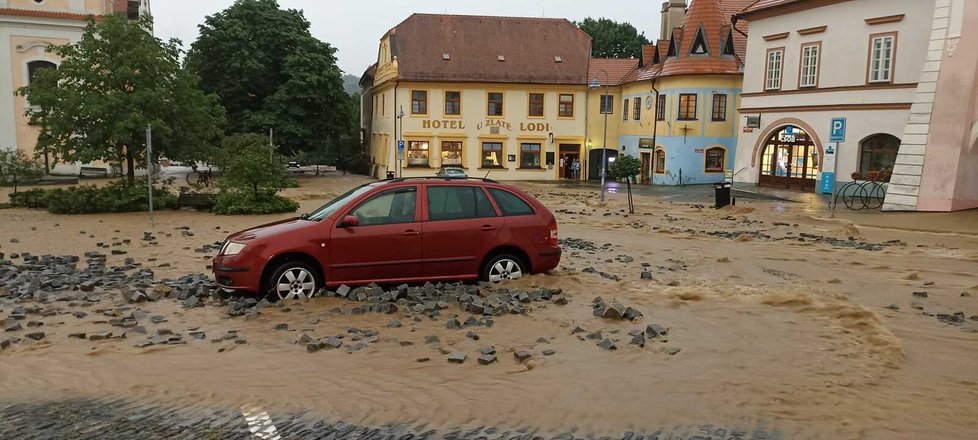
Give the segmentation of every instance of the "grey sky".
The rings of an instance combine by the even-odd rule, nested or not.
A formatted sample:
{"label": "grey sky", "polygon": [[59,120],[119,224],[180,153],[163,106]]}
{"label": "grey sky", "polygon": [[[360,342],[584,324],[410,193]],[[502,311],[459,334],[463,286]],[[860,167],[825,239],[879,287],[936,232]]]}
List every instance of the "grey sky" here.
{"label": "grey sky", "polygon": [[[475,1],[465,0],[278,0],[282,8],[304,9],[306,17],[312,24],[312,35],[337,47],[338,64],[345,72],[359,76],[367,66],[374,62],[379,38],[388,30],[414,12],[484,15],[539,16],[566,18],[577,21],[587,17],[606,17],[618,21],[629,21],[651,40],[658,38],[661,1],[649,0],[510,0]],[[198,35],[197,27],[205,18],[231,5],[234,0],[157,0],[152,3],[156,35],[164,39],[175,37],[181,39],[187,49]]]}

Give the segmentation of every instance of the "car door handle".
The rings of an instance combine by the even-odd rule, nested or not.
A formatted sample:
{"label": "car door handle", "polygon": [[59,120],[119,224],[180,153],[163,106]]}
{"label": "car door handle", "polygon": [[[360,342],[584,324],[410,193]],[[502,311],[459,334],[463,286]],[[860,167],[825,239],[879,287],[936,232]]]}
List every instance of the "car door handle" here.
{"label": "car door handle", "polygon": [[483,231],[492,231],[496,229],[494,226],[489,225],[485,225],[481,227],[482,232]]}
{"label": "car door handle", "polygon": [[419,232],[415,230],[407,230],[403,232],[403,235],[408,236],[415,236],[420,235],[420,232]]}

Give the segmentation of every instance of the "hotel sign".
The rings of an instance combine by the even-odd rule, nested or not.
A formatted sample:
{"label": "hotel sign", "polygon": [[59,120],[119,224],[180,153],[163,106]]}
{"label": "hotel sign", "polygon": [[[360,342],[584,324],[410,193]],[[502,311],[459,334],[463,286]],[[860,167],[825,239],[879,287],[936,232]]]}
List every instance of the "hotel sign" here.
{"label": "hotel sign", "polygon": [[[460,120],[452,120],[424,119],[422,122],[422,128],[427,129],[434,129],[463,130],[467,128],[464,121]],[[499,132],[500,128],[509,131],[513,131],[513,126],[511,122],[499,119],[487,119],[477,124],[475,129],[480,130],[488,126],[494,134]],[[518,128],[520,132],[552,132],[553,130],[551,123],[536,123],[520,122]]]}

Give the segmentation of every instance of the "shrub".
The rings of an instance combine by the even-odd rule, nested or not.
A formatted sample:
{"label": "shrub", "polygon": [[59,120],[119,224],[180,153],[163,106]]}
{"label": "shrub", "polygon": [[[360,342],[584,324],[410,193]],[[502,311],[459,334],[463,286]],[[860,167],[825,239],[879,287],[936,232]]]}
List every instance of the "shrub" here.
{"label": "shrub", "polygon": [[[87,185],[46,190],[36,189],[10,195],[11,204],[18,207],[43,208],[54,214],[78,214],[135,212],[148,210],[148,195],[147,188],[142,186],[130,186],[120,179],[102,187]],[[162,186],[154,187],[154,208],[164,209],[176,207],[177,198],[171,190],[172,179],[168,179]]]}
{"label": "shrub", "polygon": [[268,214],[285,213],[297,211],[299,207],[298,203],[289,199],[273,194],[262,194],[256,197],[251,192],[245,191],[225,191],[218,195],[217,204],[213,211],[218,214],[223,215]]}
{"label": "shrub", "polygon": [[0,150],[0,186],[13,186],[15,194],[19,185],[34,182],[44,175],[43,166],[28,157],[21,152],[16,150]]}

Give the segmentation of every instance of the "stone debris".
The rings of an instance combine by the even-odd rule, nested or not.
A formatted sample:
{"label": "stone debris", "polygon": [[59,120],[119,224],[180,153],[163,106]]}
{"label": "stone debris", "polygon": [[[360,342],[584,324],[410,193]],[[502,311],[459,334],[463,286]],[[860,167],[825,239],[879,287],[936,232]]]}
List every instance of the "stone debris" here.
{"label": "stone debris", "polygon": [[597,317],[601,317],[606,319],[619,320],[623,319],[633,321],[643,316],[641,312],[631,307],[626,306],[616,299],[612,300],[610,304],[605,302],[601,297],[597,297],[592,301],[593,315]]}
{"label": "stone debris", "polygon": [[496,355],[494,354],[482,354],[478,359],[478,363],[481,365],[488,365],[492,363],[496,362]]}
{"label": "stone debris", "polygon": [[457,352],[456,352],[449,355],[448,356],[447,360],[451,363],[456,363],[460,364],[464,363],[467,358],[467,355],[463,353]]}
{"label": "stone debris", "polygon": [[923,298],[928,298],[928,292],[924,291],[916,291],[912,293],[913,298],[914,297]]}
{"label": "stone debris", "polygon": [[530,352],[523,350],[519,351],[514,352],[514,356],[517,361],[521,363],[531,358],[533,356]]}
{"label": "stone debris", "polygon": [[617,346],[613,340],[607,338],[596,344],[600,347],[606,350],[617,350]]}

